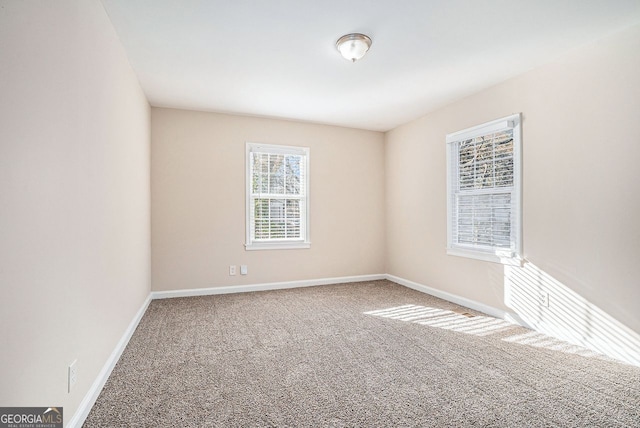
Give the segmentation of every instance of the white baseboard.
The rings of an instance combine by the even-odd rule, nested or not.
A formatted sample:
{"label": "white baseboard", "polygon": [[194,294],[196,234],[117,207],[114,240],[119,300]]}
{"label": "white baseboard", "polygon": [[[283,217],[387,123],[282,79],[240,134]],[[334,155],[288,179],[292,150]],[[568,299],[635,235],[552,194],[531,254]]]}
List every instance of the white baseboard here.
{"label": "white baseboard", "polygon": [[179,297],[185,297],[211,295],[250,292],[271,290],[295,288],[323,285],[379,280],[386,279],[386,274],[376,274],[372,275],[365,275],[328,278],[312,280],[305,280],[244,285],[215,287],[198,289],[175,290],[167,291],[159,291],[151,292],[151,299],[161,299]]}
{"label": "white baseboard", "polygon": [[89,414],[107,380],[134,332],[147,309],[151,301],[151,295],[149,295],[144,302],[130,323],[100,372],[81,402],[78,408],[72,418],[66,426],[68,428],[80,428]]}
{"label": "white baseboard", "polygon": [[443,299],[489,315],[501,319],[530,328],[519,316],[513,313],[502,310],[458,295],[440,290],[386,273],[385,278],[390,281],[421,292]]}

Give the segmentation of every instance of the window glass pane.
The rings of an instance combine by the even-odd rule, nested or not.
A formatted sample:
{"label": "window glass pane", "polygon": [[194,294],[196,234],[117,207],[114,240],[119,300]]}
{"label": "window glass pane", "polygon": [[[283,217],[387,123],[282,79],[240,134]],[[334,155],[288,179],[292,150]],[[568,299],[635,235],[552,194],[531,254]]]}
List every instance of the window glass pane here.
{"label": "window glass pane", "polygon": [[513,181],[513,131],[498,133],[496,136],[495,153],[496,151],[495,161],[496,187],[509,187],[513,186]]}
{"label": "window glass pane", "polygon": [[286,194],[292,195],[296,195],[300,194],[300,182],[301,176],[300,163],[301,159],[300,156],[287,156],[286,159],[285,172],[286,178],[285,187]]}
{"label": "window glass pane", "polygon": [[256,239],[268,239],[269,237],[269,222],[260,220],[261,221],[256,221],[255,226],[255,235]]}
{"label": "window glass pane", "polygon": [[266,199],[256,199],[254,203],[254,216],[256,220],[261,220],[269,218],[269,210],[268,212],[269,201]]}
{"label": "window glass pane", "polygon": [[279,238],[285,238],[285,201],[281,199],[271,199],[269,205],[270,221],[270,225],[271,231],[270,238],[278,239]]}
{"label": "window glass pane", "polygon": [[473,188],[474,182],[474,173],[475,147],[472,140],[467,140],[460,143],[459,152],[459,185],[460,189],[469,189]]}
{"label": "window glass pane", "polygon": [[252,153],[251,156],[251,169],[252,167],[251,176],[251,189],[253,193],[261,192],[262,179],[262,175],[259,173],[262,171],[263,159],[262,154]]}
{"label": "window glass pane", "polygon": [[269,217],[271,221],[278,221],[284,218],[284,200],[280,199],[269,199]]}
{"label": "window glass pane", "polygon": [[268,193],[269,175],[269,158],[268,154],[258,153],[252,153],[252,178],[251,176],[252,190],[255,193]]}
{"label": "window glass pane", "polygon": [[269,193],[276,194],[284,194],[284,156],[277,154],[269,154]]}
{"label": "window glass pane", "polygon": [[286,202],[286,233],[288,238],[298,238],[301,236],[300,217],[301,214],[300,209],[300,201],[296,199],[287,199]]}

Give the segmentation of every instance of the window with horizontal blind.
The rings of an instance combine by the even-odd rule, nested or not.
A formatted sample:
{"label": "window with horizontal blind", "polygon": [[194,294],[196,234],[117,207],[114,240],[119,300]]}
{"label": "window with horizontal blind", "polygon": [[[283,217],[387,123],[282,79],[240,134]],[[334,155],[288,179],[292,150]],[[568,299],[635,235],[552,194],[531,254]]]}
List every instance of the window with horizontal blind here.
{"label": "window with horizontal blind", "polygon": [[519,263],[521,256],[521,180],[520,176],[521,126],[521,114],[514,115],[447,135],[447,196],[448,202],[447,229],[447,254],[462,256],[503,263]]}
{"label": "window with horizontal blind", "polygon": [[246,250],[264,249],[309,248],[308,205],[309,173],[309,148],[300,147],[246,143],[246,214]]}

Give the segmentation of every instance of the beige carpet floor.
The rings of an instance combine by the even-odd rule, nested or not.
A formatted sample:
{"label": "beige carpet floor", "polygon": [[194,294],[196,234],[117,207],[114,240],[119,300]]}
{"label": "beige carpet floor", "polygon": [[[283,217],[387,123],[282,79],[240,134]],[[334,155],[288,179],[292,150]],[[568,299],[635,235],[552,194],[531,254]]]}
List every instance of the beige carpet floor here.
{"label": "beige carpet floor", "polygon": [[158,300],[152,302],[83,426],[87,427],[640,427],[640,368],[620,363],[436,298],[386,281],[378,281],[263,292]]}

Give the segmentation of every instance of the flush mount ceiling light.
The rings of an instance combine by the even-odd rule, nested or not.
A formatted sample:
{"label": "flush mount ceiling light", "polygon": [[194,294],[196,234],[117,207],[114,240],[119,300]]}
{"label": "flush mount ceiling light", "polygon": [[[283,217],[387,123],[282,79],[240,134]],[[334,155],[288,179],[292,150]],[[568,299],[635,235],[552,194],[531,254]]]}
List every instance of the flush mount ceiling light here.
{"label": "flush mount ceiling light", "polygon": [[353,62],[362,58],[369,49],[372,43],[372,39],[363,34],[357,33],[352,33],[343,36],[338,39],[336,43],[336,46],[338,50],[344,58]]}

